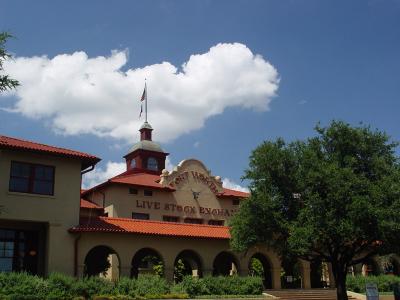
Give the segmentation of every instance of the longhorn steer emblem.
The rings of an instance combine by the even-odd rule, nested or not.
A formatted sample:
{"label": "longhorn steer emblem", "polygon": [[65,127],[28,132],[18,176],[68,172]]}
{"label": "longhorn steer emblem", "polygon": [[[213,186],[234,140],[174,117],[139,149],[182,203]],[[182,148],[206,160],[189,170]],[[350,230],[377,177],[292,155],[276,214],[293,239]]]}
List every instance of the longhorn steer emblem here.
{"label": "longhorn steer emblem", "polygon": [[191,189],[193,196],[194,200],[198,200],[199,197],[201,192],[197,192],[192,189]]}

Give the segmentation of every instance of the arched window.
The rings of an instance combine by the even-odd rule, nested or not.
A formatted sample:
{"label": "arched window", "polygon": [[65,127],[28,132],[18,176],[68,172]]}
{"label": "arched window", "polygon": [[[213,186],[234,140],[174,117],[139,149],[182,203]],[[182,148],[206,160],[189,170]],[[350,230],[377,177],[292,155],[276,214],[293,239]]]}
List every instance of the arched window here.
{"label": "arched window", "polygon": [[154,171],[158,171],[158,164],[157,160],[153,157],[149,157],[147,163],[147,169],[150,170]]}

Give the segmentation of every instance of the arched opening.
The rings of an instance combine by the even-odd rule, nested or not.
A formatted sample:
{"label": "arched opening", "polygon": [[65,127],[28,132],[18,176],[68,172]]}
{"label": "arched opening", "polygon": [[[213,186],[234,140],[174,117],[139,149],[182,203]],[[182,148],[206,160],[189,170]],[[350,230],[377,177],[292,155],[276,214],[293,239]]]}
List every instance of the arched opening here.
{"label": "arched opening", "polygon": [[315,260],[310,262],[310,274],[311,288],[322,288],[327,286],[325,278],[327,276],[324,274],[324,270],[322,261],[318,259]]}
{"label": "arched opening", "polygon": [[213,265],[213,276],[230,276],[235,275],[238,273],[239,265],[237,260],[234,255],[228,252],[224,251],[220,253],[219,253],[214,260]]}
{"label": "arched opening", "polygon": [[268,289],[272,289],[272,273],[271,269],[272,269],[271,265],[267,257],[260,253],[256,253],[250,258],[249,263],[249,275],[252,276],[257,276],[263,278],[263,282],[264,288]]}
{"label": "arched opening", "polygon": [[388,254],[390,255],[380,256],[378,259],[379,263],[384,274],[395,275],[400,275],[399,273],[400,271],[400,266],[398,258],[394,255],[392,254]]}
{"label": "arched opening", "polygon": [[85,258],[84,265],[84,276],[98,276],[106,278],[112,280],[116,280],[119,278],[120,270],[120,261],[118,256],[116,252],[111,248],[107,246],[96,246],[90,250],[87,254]]}
{"label": "arched opening", "polygon": [[302,288],[302,284],[301,267],[299,262],[297,258],[289,257],[283,257],[281,263],[281,286],[282,288],[291,289]]}
{"label": "arched opening", "polygon": [[150,248],[143,248],[136,252],[132,259],[131,266],[131,277],[137,278],[141,274],[150,274],[157,275],[161,277],[164,275],[164,263],[162,258],[160,254],[156,251]]}
{"label": "arched opening", "polygon": [[367,276],[372,276],[370,275],[376,276],[380,274],[381,273],[380,270],[379,264],[373,259],[369,258],[362,263],[362,275]]}
{"label": "arched opening", "polygon": [[183,277],[188,275],[196,277],[202,277],[202,264],[200,256],[195,252],[191,250],[184,250],[178,254],[175,260],[174,265],[174,279],[176,283],[182,281]]}

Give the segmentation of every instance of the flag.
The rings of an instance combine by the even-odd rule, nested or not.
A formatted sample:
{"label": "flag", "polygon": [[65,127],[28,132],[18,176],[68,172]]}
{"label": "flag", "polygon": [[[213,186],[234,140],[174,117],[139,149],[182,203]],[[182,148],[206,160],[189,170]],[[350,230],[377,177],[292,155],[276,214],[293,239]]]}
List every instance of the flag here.
{"label": "flag", "polygon": [[145,85],[143,93],[140,100],[141,104],[141,109],[139,117],[140,118],[143,112],[143,101],[147,100],[147,86],[145,82]]}

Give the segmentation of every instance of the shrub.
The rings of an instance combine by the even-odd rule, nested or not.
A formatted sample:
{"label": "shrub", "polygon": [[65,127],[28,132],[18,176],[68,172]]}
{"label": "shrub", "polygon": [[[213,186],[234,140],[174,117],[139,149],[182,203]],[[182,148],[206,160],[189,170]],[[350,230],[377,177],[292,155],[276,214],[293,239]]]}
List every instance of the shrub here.
{"label": "shrub", "polygon": [[104,295],[113,294],[114,287],[114,283],[108,280],[98,277],[86,277],[76,281],[74,286],[72,288],[72,293],[76,296],[81,296],[85,298],[92,298],[96,295]]}
{"label": "shrub", "polygon": [[186,293],[191,297],[198,295],[206,295],[210,294],[203,280],[192,276],[185,276],[180,283],[177,284],[172,287],[171,291],[178,293]]}
{"label": "shrub", "polygon": [[122,277],[115,283],[114,290],[114,294],[117,295],[125,295],[133,297],[135,297],[136,293],[137,285],[137,280],[126,277]]}
{"label": "shrub", "polygon": [[52,300],[52,299],[56,300],[57,299],[70,299],[74,297],[75,296],[73,293],[73,288],[76,282],[76,279],[66,275],[58,273],[52,273],[47,280],[48,288],[48,294],[46,295],[46,299]]}
{"label": "shrub", "polygon": [[263,290],[263,285],[261,277],[243,277],[233,276],[225,277],[221,276],[217,277],[206,277],[199,279],[188,276],[183,278],[182,282],[173,286],[171,290],[174,292],[187,293],[191,297],[201,295],[260,295]]}
{"label": "shrub", "polygon": [[400,276],[389,275],[367,276],[356,275],[358,276],[347,276],[347,289],[351,291],[365,293],[365,287],[367,283],[373,283],[377,284],[378,290],[381,292],[389,292],[393,291],[393,285],[400,282]]}
{"label": "shrub", "polygon": [[155,295],[156,294],[165,294],[169,293],[169,286],[166,280],[165,279],[158,276],[150,275],[140,275],[136,281],[136,285],[135,296]]}
{"label": "shrub", "polygon": [[44,299],[46,295],[48,290],[48,286],[47,282],[43,279],[37,276],[33,276],[23,272],[21,273],[0,273],[0,295],[3,299],[5,295],[10,299]]}

